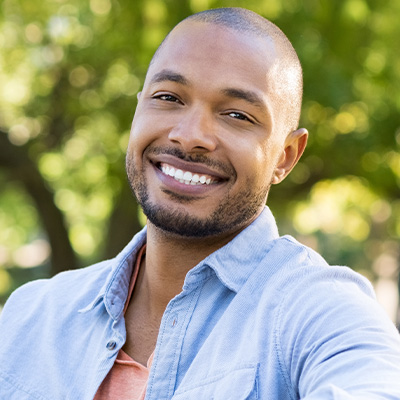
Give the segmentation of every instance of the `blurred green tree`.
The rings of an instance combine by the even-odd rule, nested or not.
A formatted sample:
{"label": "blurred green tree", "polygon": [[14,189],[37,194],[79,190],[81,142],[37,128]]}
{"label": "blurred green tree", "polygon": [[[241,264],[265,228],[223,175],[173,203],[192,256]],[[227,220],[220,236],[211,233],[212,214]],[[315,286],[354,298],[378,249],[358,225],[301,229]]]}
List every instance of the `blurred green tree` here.
{"label": "blurred green tree", "polygon": [[136,100],[149,60],[164,36],[176,23],[191,13],[208,8],[224,6],[243,6],[260,13],[280,26],[293,43],[303,64],[305,86],[302,125],[310,130],[309,146],[301,162],[283,184],[272,190],[269,203],[276,215],[282,232],[292,233],[318,250],[332,263],[349,265],[375,281],[379,278],[394,283],[398,276],[400,223],[400,87],[400,27],[397,21],[400,10],[399,2],[380,2],[376,0],[347,0],[332,2],[313,0],[215,0],[137,0],[133,2],[118,0],[91,0],[84,2],[73,0],[3,0],[0,9],[0,303],[18,286],[26,280],[53,275],[61,270],[78,267],[116,254],[143,224],[144,219],[131,195],[124,173],[124,156]]}

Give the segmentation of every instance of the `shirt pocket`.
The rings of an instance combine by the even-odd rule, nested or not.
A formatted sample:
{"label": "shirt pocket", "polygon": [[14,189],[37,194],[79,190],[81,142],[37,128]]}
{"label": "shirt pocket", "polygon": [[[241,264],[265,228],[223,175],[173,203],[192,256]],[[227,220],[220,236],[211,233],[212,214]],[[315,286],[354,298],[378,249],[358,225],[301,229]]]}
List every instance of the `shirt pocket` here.
{"label": "shirt pocket", "polygon": [[194,376],[189,381],[197,383],[190,385],[181,385],[175,393],[171,400],[197,400],[201,399],[214,400],[254,400],[258,399],[257,371],[257,366],[244,366],[225,372],[221,372],[201,381],[196,381]]}
{"label": "shirt pocket", "polygon": [[21,384],[21,383],[10,377],[4,375],[0,377],[0,399],[3,400],[48,400],[37,392],[32,391],[32,393]]}

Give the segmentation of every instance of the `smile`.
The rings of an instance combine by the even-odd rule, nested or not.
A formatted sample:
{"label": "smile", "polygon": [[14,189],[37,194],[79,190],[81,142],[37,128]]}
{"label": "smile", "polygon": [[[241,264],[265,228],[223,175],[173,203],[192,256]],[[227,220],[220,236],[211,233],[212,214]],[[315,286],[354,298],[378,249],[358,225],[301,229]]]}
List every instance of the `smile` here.
{"label": "smile", "polygon": [[207,174],[193,173],[189,171],[185,171],[174,167],[166,163],[160,163],[160,169],[164,174],[169,176],[173,178],[179,182],[189,185],[208,185],[213,184],[218,182],[218,180]]}

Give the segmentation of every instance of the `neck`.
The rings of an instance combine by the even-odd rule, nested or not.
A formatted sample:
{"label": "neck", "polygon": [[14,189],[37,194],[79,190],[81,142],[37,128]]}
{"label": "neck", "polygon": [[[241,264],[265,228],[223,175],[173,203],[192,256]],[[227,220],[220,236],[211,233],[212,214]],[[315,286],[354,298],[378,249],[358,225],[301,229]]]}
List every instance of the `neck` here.
{"label": "neck", "polygon": [[139,291],[142,289],[147,292],[147,297],[156,312],[164,311],[166,306],[171,299],[181,292],[186,275],[190,270],[210,254],[227,244],[239,232],[235,232],[219,237],[205,238],[186,238],[163,231],[148,222],[146,255],[145,260],[145,267],[141,272],[140,286]]}
{"label": "neck", "polygon": [[[142,261],[131,299],[125,315],[127,331],[127,342],[124,350],[133,357],[137,358],[143,356],[143,360],[147,360],[148,356],[154,348],[162,316],[170,300],[182,291],[182,288],[187,272],[209,255],[226,244],[241,231],[244,227],[223,236],[201,239],[186,238],[164,232],[148,222],[146,254]],[[148,344],[147,352],[143,355],[140,351],[144,343]],[[139,343],[135,343],[135,338],[142,338]]]}

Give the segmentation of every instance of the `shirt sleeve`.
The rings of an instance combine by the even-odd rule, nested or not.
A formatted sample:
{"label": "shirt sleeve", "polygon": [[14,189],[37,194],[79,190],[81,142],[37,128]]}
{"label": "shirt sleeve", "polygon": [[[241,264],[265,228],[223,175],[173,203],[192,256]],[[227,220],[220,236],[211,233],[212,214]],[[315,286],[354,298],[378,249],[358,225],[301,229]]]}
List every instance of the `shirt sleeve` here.
{"label": "shirt sleeve", "polygon": [[285,372],[287,384],[293,388],[298,398],[304,400],[367,400],[400,399],[400,337],[395,327],[376,301],[372,291],[366,290],[365,283],[353,273],[348,272],[344,267],[339,273],[338,268],[331,270],[328,266],[327,273],[311,274],[303,280],[303,284],[294,284],[282,303],[276,337],[279,358]]}

